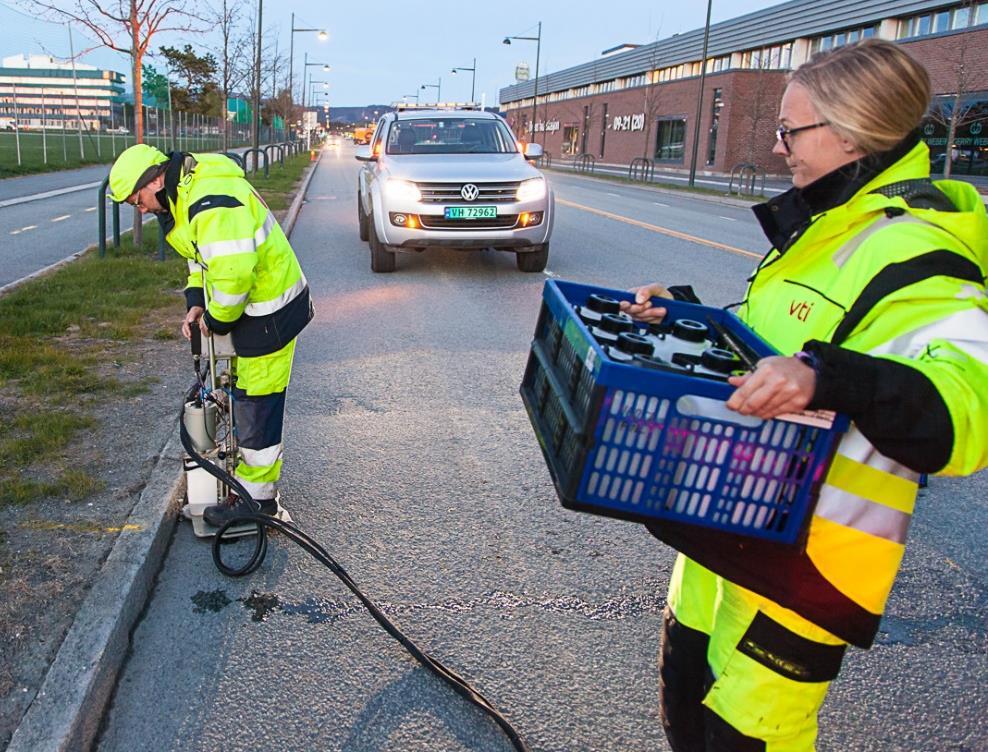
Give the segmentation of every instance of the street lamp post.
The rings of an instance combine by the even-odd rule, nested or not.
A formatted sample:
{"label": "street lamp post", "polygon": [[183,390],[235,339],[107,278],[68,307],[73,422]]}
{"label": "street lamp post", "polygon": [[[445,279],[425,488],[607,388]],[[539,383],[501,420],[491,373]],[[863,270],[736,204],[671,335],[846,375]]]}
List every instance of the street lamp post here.
{"label": "street lamp post", "polygon": [[695,120],[688,186],[694,188],[700,129],[700,123],[702,114],[703,98],[710,26],[712,0],[708,0],[702,52],[698,99]]}
{"label": "street lamp post", "polygon": [[438,84],[434,85],[432,84],[425,84],[421,85],[420,89],[433,88],[437,88],[436,101],[437,106],[441,97],[441,76],[438,79]]}
{"label": "street lamp post", "polygon": [[293,102],[293,69],[294,65],[293,60],[293,50],[294,34],[300,32],[316,32],[320,41],[325,41],[329,38],[325,29],[311,28],[295,28],[294,23],[295,14],[291,13],[290,49],[289,62],[290,66],[289,77],[289,84],[290,102]]}
{"label": "street lamp post", "polygon": [[407,99],[411,97],[414,97],[417,105],[419,104],[419,94],[417,90],[414,94],[409,94],[403,95],[403,99]]}
{"label": "street lamp post", "polygon": [[331,70],[331,66],[329,64],[313,62],[311,63],[307,61],[307,52],[304,57],[303,74],[303,89],[302,94],[303,98],[302,105],[304,112],[305,103],[307,68],[309,67],[322,66],[323,71],[327,71]]}
{"label": "street lamp post", "polygon": [[[262,12],[263,0],[258,0],[258,12],[256,37],[257,41],[255,53],[254,76],[254,85],[252,93],[252,103],[253,107],[252,118],[252,145],[253,149],[259,149],[260,131],[260,96],[261,82],[260,78],[262,39]],[[255,152],[255,169],[257,164],[257,157]]]}
{"label": "street lamp post", "polygon": [[473,67],[468,68],[466,67],[454,67],[451,73],[455,75],[459,71],[472,71],[472,76],[471,93],[470,102],[473,103],[475,96],[475,85],[476,63],[476,57],[473,60]]}
{"label": "street lamp post", "polygon": [[[537,114],[537,104],[541,35],[541,21],[538,24],[538,31],[536,37],[513,36],[505,37],[502,44],[510,45],[512,40],[537,41],[537,52],[534,86],[532,119],[531,128],[531,141],[535,142],[535,126]],[[545,131],[543,128],[543,146],[545,141]]]}

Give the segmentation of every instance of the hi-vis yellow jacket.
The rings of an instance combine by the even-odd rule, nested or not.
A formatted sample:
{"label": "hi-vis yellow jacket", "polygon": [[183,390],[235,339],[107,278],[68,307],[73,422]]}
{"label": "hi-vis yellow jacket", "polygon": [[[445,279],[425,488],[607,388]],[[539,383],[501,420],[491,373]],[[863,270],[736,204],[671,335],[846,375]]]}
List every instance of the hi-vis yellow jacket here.
{"label": "hi-vis yellow jacket", "polygon": [[166,222],[167,242],[188,261],[189,273],[186,296],[188,306],[204,305],[203,276],[208,289],[208,305],[204,318],[211,331],[231,334],[238,355],[254,357],[274,353],[295,338],[313,316],[308,286],[293,250],[275,218],[240,169],[231,159],[220,154],[171,154],[164,180],[171,220]]}
{"label": "hi-vis yellow jacket", "polygon": [[[930,177],[927,145],[919,142],[842,204],[818,214],[785,252],[773,249],[758,266],[739,313],[744,321],[783,354],[799,352],[809,340],[839,344],[848,357],[871,356],[917,370],[947,407],[942,457],[936,468],[910,468],[878,450],[855,423],[841,442],[819,494],[804,554],[777,561],[785,572],[770,578],[724,576],[789,608],[852,644],[870,646],[900,564],[916,498],[919,469],[954,475],[970,474],[988,465],[988,301],[984,284],[988,255],[988,220],[982,200],[968,183],[937,180],[934,185],[950,198],[957,212],[910,207],[900,195],[886,196],[876,190]],[[895,399],[889,402],[889,420],[894,421]],[[839,388],[856,389],[848,380]]]}

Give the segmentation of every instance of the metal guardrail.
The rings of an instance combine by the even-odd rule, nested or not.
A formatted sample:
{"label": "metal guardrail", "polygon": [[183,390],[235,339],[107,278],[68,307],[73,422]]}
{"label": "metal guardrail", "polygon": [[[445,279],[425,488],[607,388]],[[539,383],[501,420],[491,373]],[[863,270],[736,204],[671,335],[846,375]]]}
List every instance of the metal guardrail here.
{"label": "metal guardrail", "polygon": [[551,168],[552,164],[552,153],[547,151],[543,151],[543,154],[537,159],[535,161],[536,166],[540,168]]}
{"label": "metal guardrail", "polygon": [[[759,177],[761,184],[757,194],[764,197],[765,179],[766,175],[763,169],[752,163],[739,163],[732,168],[728,190],[728,194],[749,195],[755,195],[755,184]],[[737,179],[738,184],[735,190],[735,179]]]}
{"label": "metal guardrail", "polygon": [[583,153],[574,157],[573,165],[576,170],[580,172],[588,172],[593,173],[595,169],[596,158],[593,154],[587,153]]}
{"label": "metal guardrail", "polygon": [[254,155],[252,174],[256,174],[258,170],[259,157],[263,157],[264,176],[269,177],[269,162],[267,154],[265,151],[259,148],[251,148],[243,151],[243,158],[246,172],[246,167],[249,155]]}
{"label": "metal guardrail", "polygon": [[636,157],[631,162],[628,169],[628,179],[643,182],[652,182],[654,179],[654,162],[650,159],[643,157]]}

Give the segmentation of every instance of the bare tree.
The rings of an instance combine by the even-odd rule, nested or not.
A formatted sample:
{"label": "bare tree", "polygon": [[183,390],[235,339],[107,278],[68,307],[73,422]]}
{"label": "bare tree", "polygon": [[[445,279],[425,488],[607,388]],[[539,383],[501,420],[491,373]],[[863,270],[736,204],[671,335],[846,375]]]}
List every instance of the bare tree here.
{"label": "bare tree", "polygon": [[[954,145],[958,128],[983,120],[984,116],[980,108],[975,109],[976,102],[969,100],[965,102],[965,95],[970,92],[976,76],[980,71],[977,60],[971,60],[968,47],[973,34],[963,33],[951,38],[952,43],[944,46],[944,56],[949,68],[953,90],[952,97],[938,100],[933,105],[929,114],[931,120],[947,128],[944,160],[943,177],[948,179],[951,175],[954,151]],[[968,0],[961,6],[961,10],[966,10],[969,18],[976,12],[978,3]]]}
{"label": "bare tree", "polygon": [[647,81],[645,86],[643,108],[645,119],[643,150],[642,157],[652,159],[654,155],[649,155],[652,122],[658,117],[660,105],[659,78],[657,69],[659,62],[657,45],[659,36],[661,32],[661,23],[656,32],[653,42]]}
{"label": "bare tree", "polygon": [[250,50],[248,46],[251,36],[243,32],[242,25],[243,21],[242,4],[233,0],[221,0],[212,9],[207,21],[220,32],[221,44],[216,50],[219,60],[220,85],[222,98],[221,115],[223,123],[222,138],[222,150],[226,152],[229,148],[229,137],[227,119],[227,105],[231,91],[240,88],[244,80],[246,63]]}
{"label": "bare tree", "polygon": [[746,125],[748,136],[745,140],[745,161],[750,164],[756,164],[758,145],[762,140],[763,129],[768,123],[773,121],[778,100],[778,78],[770,75],[773,62],[763,50],[756,50],[751,53],[758,56],[757,63],[754,67],[754,83],[747,96],[743,98],[743,121]]}
{"label": "bare tree", "polygon": [[142,60],[154,36],[160,33],[172,31],[188,32],[196,30],[194,23],[199,17],[188,9],[191,0],[21,0],[21,5],[37,16],[48,20],[80,24],[100,42],[96,45],[80,52],[80,56],[98,47],[105,47],[128,55],[131,60],[132,82],[135,112],[135,130],[137,142],[143,143],[143,123],[140,114],[143,102],[142,81]]}

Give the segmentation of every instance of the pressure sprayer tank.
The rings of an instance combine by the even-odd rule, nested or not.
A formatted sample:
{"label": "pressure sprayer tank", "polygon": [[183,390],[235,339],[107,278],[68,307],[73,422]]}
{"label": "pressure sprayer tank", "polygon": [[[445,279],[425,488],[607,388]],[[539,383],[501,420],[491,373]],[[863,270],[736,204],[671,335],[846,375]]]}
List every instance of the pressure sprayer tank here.
{"label": "pressure sprayer tank", "polygon": [[[183,415],[183,423],[197,452],[201,455],[206,455],[216,448],[215,442],[218,407],[215,403],[210,402],[198,405],[191,401],[185,404]],[[218,480],[206,470],[198,466],[192,459],[185,459],[184,464],[187,489],[186,493],[188,505],[183,512],[188,515],[201,516],[204,507],[215,505],[218,501],[219,489]]]}

